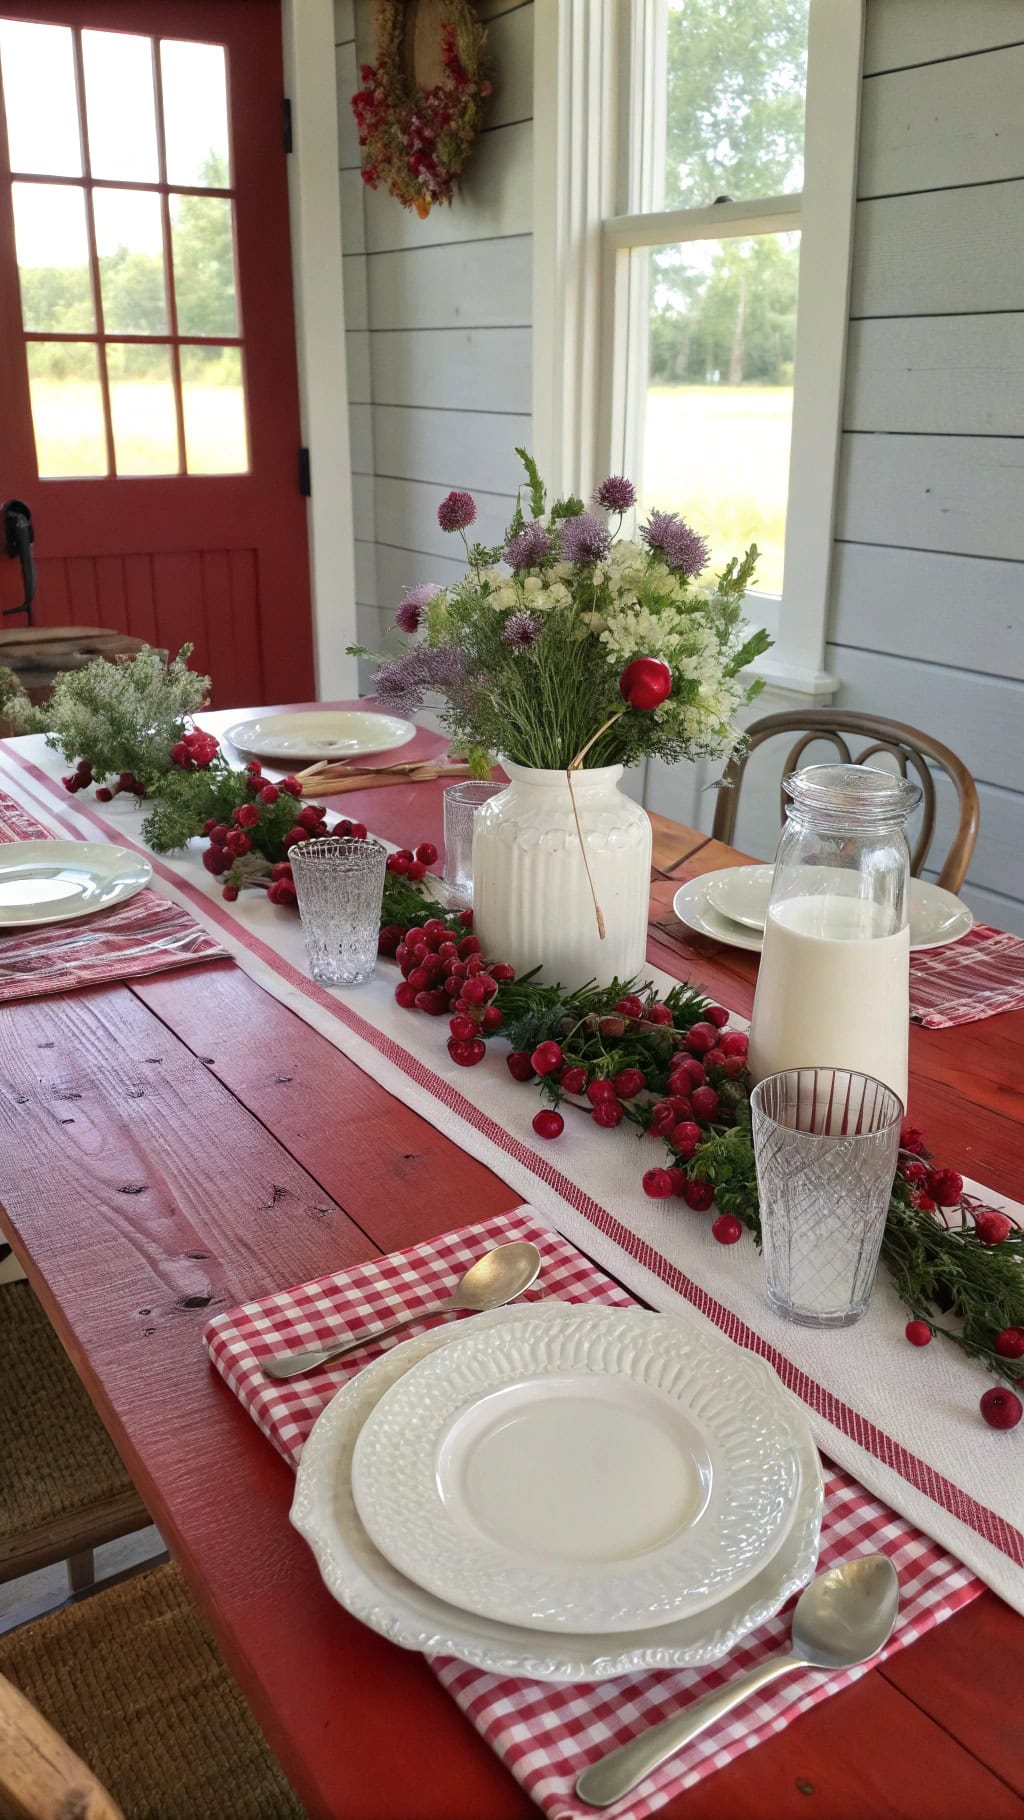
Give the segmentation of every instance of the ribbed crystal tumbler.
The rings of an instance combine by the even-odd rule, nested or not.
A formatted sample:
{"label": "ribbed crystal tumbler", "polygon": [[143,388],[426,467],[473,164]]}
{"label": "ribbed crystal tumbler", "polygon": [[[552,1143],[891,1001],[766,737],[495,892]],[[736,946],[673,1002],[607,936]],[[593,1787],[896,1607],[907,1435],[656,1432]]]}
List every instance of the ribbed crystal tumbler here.
{"label": "ribbed crystal tumbler", "polygon": [[471,906],[473,901],[473,872],[472,855],[474,824],[477,811],[485,801],[507,787],[503,782],[475,781],[450,785],[444,792],[444,881],[450,903]]}
{"label": "ribbed crystal tumbler", "polygon": [[814,1327],[843,1327],[858,1321],[866,1310],[874,1280],[896,1165],[903,1108],[895,1093],[868,1075],[825,1068],[800,1068],[769,1076],[756,1087],[750,1099],[768,1299],[776,1310],[790,1320]]}
{"label": "ribbed crystal tumbler", "polygon": [[289,852],[311,976],[320,983],[332,985],[356,985],[368,980],[375,971],[387,851],[379,841],[329,837],[296,844]]}

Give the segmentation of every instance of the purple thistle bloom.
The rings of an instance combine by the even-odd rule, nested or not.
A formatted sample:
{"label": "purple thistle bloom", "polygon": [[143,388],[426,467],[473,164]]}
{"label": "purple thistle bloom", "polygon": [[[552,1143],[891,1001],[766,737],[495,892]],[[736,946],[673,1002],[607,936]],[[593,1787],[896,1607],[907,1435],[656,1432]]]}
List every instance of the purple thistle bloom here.
{"label": "purple thistle bloom", "polygon": [[502,640],[518,652],[528,649],[536,642],[542,632],[542,622],[535,616],[525,611],[518,611],[511,614],[501,633]]}
{"label": "purple thistle bloom", "polygon": [[594,497],[597,504],[610,511],[623,514],[636,503],[636,493],[632,482],[624,476],[610,476],[602,483]]}
{"label": "purple thistle bloom", "polygon": [[441,528],[447,532],[455,532],[465,530],[476,520],[476,506],[471,494],[466,491],[452,490],[443,501],[438,510],[438,521]]}
{"label": "purple thistle bloom", "polygon": [[406,591],[395,612],[395,620],[400,629],[409,633],[415,632],[419,627],[429,602],[442,590],[437,584],[423,583]]}
{"label": "purple thistle bloom", "polygon": [[562,521],[560,529],[562,554],[565,560],[579,564],[592,564],[602,559],[608,552],[610,537],[606,526],[589,513],[583,513]]}
{"label": "purple thistle bloom", "polygon": [[650,548],[660,550],[669,569],[688,578],[698,575],[707,565],[710,551],[708,541],[689,526],[674,513],[654,512],[639,534]]}
{"label": "purple thistle bloom", "polygon": [[533,520],[506,544],[503,552],[506,563],[515,571],[538,565],[547,557],[551,549],[551,538],[539,520]]}
{"label": "purple thistle bloom", "polygon": [[466,680],[463,653],[451,644],[435,647],[419,646],[400,657],[382,664],[378,670],[375,681],[375,693],[379,703],[400,713],[412,713],[422,707],[424,692],[433,688],[454,697]]}

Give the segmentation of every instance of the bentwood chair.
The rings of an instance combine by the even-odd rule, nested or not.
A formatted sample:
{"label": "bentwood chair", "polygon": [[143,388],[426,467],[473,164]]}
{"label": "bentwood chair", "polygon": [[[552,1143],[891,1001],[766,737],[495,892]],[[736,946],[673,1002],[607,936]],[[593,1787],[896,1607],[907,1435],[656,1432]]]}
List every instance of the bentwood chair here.
{"label": "bentwood chair", "polygon": [[[890,719],[848,711],[827,709],[778,713],[761,718],[748,727],[742,747],[726,766],[718,793],[713,826],[713,838],[730,845],[735,831],[740,790],[749,759],[763,743],[784,733],[801,733],[782,766],[783,777],[798,767],[807,748],[822,741],[833,744],[841,762],[863,764],[882,754],[892,757],[904,778],[912,768],[923,792],[921,823],[911,854],[911,873],[917,877],[924,865],[934,836],[936,791],[929,760],[951,779],[958,798],[958,826],[937,879],[940,885],[956,894],[962,885],[976,843],[980,815],[977,788],[967,768],[949,748],[926,733]],[[853,757],[844,732],[872,742]],[[780,787],[780,819],[784,819],[786,797]]]}
{"label": "bentwood chair", "polygon": [[302,1820],[302,1811],[229,1673],[176,1568],[166,1562],[76,1596],[59,1609],[0,1638],[0,1813],[24,1820]]}
{"label": "bentwood chair", "polygon": [[95,1548],[149,1525],[151,1519],[29,1283],[15,1280],[0,1287],[0,1584],[65,1560],[72,1591],[92,1583]]}

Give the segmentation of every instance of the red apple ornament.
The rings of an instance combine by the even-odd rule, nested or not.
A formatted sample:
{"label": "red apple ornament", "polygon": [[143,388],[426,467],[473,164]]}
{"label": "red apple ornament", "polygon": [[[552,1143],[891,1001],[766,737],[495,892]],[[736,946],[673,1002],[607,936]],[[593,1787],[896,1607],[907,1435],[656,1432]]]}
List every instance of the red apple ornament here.
{"label": "red apple ornament", "polygon": [[648,657],[632,659],[620,676],[620,692],[630,707],[637,711],[650,711],[661,705],[670,695],[672,687],[672,672],[664,660]]}

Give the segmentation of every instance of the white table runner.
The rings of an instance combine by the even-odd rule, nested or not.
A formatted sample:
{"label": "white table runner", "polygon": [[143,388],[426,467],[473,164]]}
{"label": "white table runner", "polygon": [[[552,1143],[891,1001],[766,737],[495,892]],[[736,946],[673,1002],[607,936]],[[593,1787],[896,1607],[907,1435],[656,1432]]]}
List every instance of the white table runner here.
{"label": "white table runner", "polygon": [[[850,1330],[815,1331],[784,1322],[765,1303],[761,1258],[750,1240],[722,1248],[711,1238],[710,1217],[646,1198],[640,1180],[656,1151],[652,1143],[571,1118],[559,1140],[546,1145],[531,1132],[536,1093],[510,1080],[499,1042],[484,1064],[468,1072],[449,1060],[441,1021],[403,1011],[394,1003],[395,968],[384,962],[374,982],[348,991],[318,987],[306,975],[299,919],[251,892],[228,906],[201,864],[198,842],[186,853],[154,860],[154,887],[181,901],[219,937],[245,971],[383,1085],[509,1183],[513,1198],[531,1202],[549,1222],[656,1308],[692,1308],[730,1337],[768,1359],[789,1389],[805,1403],[820,1447],[881,1498],[954,1553],[1019,1611],[1024,1612],[1024,1430],[1001,1432],[986,1428],[977,1409],[988,1375],[947,1344],[911,1349],[904,1338],[905,1313],[882,1268],[867,1316]],[[60,783],[61,762],[38,736],[0,743],[0,783],[64,833],[137,845],[143,813],[123,797],[106,807],[66,795]],[[967,1190],[1018,1218],[1024,1208],[974,1182]],[[670,977],[650,967],[650,976],[666,987]]]}

